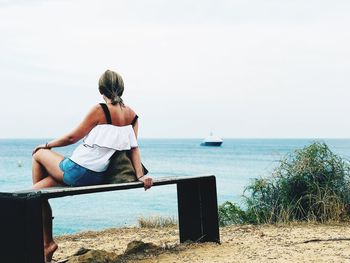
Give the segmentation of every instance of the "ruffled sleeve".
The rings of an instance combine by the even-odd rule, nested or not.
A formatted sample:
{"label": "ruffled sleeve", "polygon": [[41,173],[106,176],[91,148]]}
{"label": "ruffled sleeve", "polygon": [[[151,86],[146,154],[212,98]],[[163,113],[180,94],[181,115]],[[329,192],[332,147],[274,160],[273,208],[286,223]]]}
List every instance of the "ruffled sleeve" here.
{"label": "ruffled sleeve", "polygon": [[118,126],[103,124],[104,125],[99,125],[93,128],[88,135],[84,140],[84,146],[94,147],[96,146],[101,147],[108,148],[120,151],[126,150],[130,150],[131,148],[138,147],[137,140],[133,129],[131,125],[123,126]]}

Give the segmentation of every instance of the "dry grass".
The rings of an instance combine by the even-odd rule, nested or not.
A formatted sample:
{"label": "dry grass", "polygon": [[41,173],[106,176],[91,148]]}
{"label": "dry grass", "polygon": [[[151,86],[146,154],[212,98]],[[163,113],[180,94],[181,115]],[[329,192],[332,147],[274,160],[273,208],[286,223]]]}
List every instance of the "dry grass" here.
{"label": "dry grass", "polygon": [[139,227],[144,228],[158,228],[176,226],[177,224],[177,223],[176,219],[172,217],[156,216],[144,217],[142,216],[138,218],[138,221]]}

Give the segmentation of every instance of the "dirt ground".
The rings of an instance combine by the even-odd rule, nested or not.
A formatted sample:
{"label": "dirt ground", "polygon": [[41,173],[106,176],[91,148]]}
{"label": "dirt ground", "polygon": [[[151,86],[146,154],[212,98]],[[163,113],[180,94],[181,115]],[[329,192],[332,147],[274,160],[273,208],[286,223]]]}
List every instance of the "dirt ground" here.
{"label": "dirt ground", "polygon": [[249,225],[224,227],[220,229],[221,244],[211,243],[196,244],[192,243],[179,244],[177,228],[118,228],[97,232],[88,232],[72,235],[61,236],[55,239],[60,247],[53,258],[57,260],[68,258],[81,248],[107,251],[122,255],[130,242],[135,241],[149,242],[155,245],[155,249],[131,255],[124,262],[212,262],[295,262],[350,262],[350,224],[295,224],[282,226],[271,225],[253,226]]}

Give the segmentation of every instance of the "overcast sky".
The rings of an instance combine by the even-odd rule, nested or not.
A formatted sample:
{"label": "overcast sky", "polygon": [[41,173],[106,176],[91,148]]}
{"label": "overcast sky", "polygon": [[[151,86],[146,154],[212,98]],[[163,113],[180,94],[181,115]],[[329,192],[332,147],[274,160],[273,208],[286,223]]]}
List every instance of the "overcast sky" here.
{"label": "overcast sky", "polygon": [[24,138],[57,137],[69,131],[78,124],[93,105],[102,101],[97,88],[98,77],[107,69],[115,70],[123,76],[125,84],[124,101],[140,115],[140,138],[205,137],[211,131],[224,138],[235,137],[273,138],[286,137],[328,138],[333,137],[349,138],[350,124],[348,115],[350,108],[350,1],[294,0],[201,0],[128,0],[122,1],[110,0],[60,0],[0,0],[0,117],[1,121],[0,138]]}

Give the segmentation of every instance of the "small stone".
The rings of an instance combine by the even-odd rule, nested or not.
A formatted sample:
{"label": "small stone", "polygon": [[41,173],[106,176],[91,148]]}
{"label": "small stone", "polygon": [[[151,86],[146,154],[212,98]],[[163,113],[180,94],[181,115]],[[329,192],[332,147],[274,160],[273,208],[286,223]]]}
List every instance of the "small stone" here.
{"label": "small stone", "polygon": [[126,255],[148,252],[154,251],[158,249],[159,249],[159,247],[152,243],[145,243],[141,241],[138,241],[134,240],[128,244],[125,252],[123,253]]}

